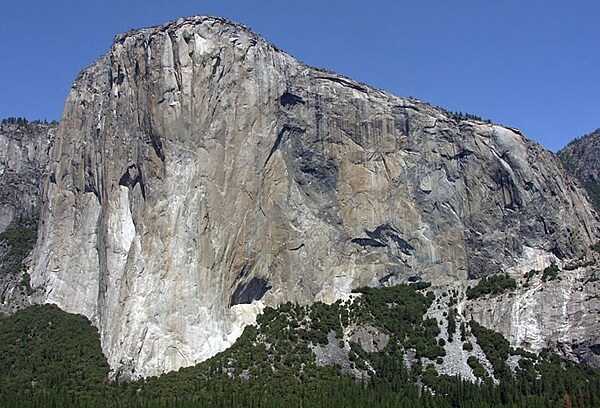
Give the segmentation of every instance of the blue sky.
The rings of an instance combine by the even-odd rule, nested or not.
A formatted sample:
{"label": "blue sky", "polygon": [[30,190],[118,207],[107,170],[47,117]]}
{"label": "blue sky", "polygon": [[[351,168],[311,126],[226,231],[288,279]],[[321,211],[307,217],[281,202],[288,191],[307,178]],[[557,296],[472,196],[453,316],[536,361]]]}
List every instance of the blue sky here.
{"label": "blue sky", "polygon": [[497,122],[521,128],[529,136],[555,151],[571,139],[600,127],[600,1],[476,0],[395,0],[346,1],[330,0],[277,1],[269,0],[222,1],[180,0],[7,0],[2,3],[0,21],[0,117],[23,116],[30,118],[59,119],[67,93],[77,73],[107,50],[115,34],[133,28],[159,24],[183,16],[198,14],[221,15],[243,23],[308,64],[331,69],[402,96],[413,96],[451,110],[474,113]]}

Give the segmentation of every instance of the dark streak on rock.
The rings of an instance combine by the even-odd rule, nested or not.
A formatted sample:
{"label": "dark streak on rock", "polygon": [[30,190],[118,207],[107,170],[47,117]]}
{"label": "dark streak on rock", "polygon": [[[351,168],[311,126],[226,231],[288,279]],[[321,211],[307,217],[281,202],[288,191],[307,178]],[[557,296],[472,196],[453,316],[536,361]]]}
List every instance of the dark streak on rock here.
{"label": "dark streak on rock", "polygon": [[352,242],[364,247],[366,246],[377,247],[388,247],[391,243],[403,253],[410,256],[414,254],[415,248],[402,238],[400,236],[398,231],[390,224],[384,224],[379,226],[374,231],[365,230],[366,235],[370,238],[358,238],[352,239]]}
{"label": "dark streak on rock", "polygon": [[378,280],[378,281],[381,286],[383,286],[388,283],[391,279],[392,278],[396,276],[397,275],[393,273],[389,273]]}
{"label": "dark streak on rock", "polygon": [[467,149],[466,149],[464,150],[463,150],[453,156],[452,159],[456,160],[460,160],[464,158],[468,157],[474,154],[475,153]]}
{"label": "dark streak on rock", "polygon": [[292,106],[294,106],[298,104],[305,104],[305,101],[300,96],[293,94],[289,92],[285,92],[279,99],[281,105],[285,107]]}
{"label": "dark streak on rock", "polygon": [[165,160],[165,155],[163,149],[162,141],[161,141],[160,137],[153,132],[151,132],[150,135],[150,139],[152,146],[156,153],[159,158],[164,162]]}
{"label": "dark streak on rock", "polygon": [[216,74],[217,70],[219,67],[221,63],[221,59],[218,55],[215,57],[215,61],[212,68],[211,76],[214,77]]}
{"label": "dark streak on rock", "polygon": [[296,247],[288,249],[291,251],[297,251],[304,247],[305,245],[303,242],[302,244]]}
{"label": "dark streak on rock", "polygon": [[364,93],[368,93],[368,89],[364,87],[344,79],[336,77],[321,76],[317,76],[316,79],[327,80],[356,90]]}
{"label": "dark streak on rock", "polygon": [[277,151],[281,144],[284,136],[285,136],[286,132],[291,133],[299,132],[300,133],[304,133],[304,129],[294,126],[288,125],[284,125],[278,134],[276,139],[272,147],[266,160],[265,159],[264,167],[266,167],[273,154]]}
{"label": "dark streak on rock", "polygon": [[237,280],[240,280],[246,277],[251,270],[253,265],[250,263],[245,263],[241,269],[238,275]]}
{"label": "dark streak on rock", "polygon": [[384,247],[387,245],[374,239],[366,238],[355,238],[350,241],[354,243],[363,247],[369,247],[367,246],[374,247]]}
{"label": "dark streak on rock", "polygon": [[256,300],[260,300],[266,292],[270,290],[272,287],[268,281],[262,278],[258,278],[254,277],[249,281],[238,285],[231,297],[230,306],[241,304],[249,304]]}

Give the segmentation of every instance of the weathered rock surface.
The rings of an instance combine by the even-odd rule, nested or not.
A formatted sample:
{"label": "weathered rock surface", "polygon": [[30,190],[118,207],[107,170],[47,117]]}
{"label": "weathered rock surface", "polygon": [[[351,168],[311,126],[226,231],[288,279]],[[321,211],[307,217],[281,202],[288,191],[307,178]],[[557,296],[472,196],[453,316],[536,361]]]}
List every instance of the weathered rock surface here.
{"label": "weathered rock surface", "polygon": [[557,153],[563,162],[566,169],[579,180],[586,189],[591,200],[597,208],[600,208],[600,128],[593,132],[580,138],[574,140]]}
{"label": "weathered rock surface", "polygon": [[[482,122],[454,119],[449,113],[417,100],[397,97],[330,72],[307,67],[239,25],[211,17],[195,17],[118,36],[109,52],[79,76],[70,93],[56,138],[32,271],[32,285],[40,290],[38,301],[55,303],[67,311],[85,314],[100,330],[103,348],[116,376],[136,378],[172,370],[204,360],[230,345],[266,303],[332,301],[358,286],[387,284],[420,278],[438,285],[467,284],[467,280],[520,266],[531,251],[560,259],[583,257],[599,235],[596,216],[581,190],[566,178],[559,159],[515,130]],[[550,292],[569,303],[568,293]],[[489,323],[502,327],[504,320]]]}
{"label": "weathered rock surface", "polygon": [[[19,253],[24,252],[14,248],[17,238],[21,244],[28,244],[18,232],[28,232],[36,224],[40,209],[42,181],[48,164],[50,149],[56,129],[55,125],[35,122],[29,123],[12,123],[4,121],[0,126],[0,313],[8,313],[28,304],[27,286],[23,279],[22,267]],[[3,236],[8,227],[12,230],[13,243]]]}
{"label": "weathered rock surface", "polygon": [[42,180],[48,165],[50,149],[56,130],[56,125],[35,122],[25,124],[7,123],[0,124],[0,232],[4,231],[12,222],[21,218],[35,219],[39,214],[40,202],[40,193],[42,186]]}
{"label": "weathered rock surface", "polygon": [[[500,332],[508,339],[513,347],[522,347],[530,351],[539,352],[546,348],[554,350],[565,358],[600,367],[600,264],[597,255],[589,254],[589,259],[572,262],[562,262],[552,255],[531,254],[528,259],[524,259],[520,266],[506,271],[519,283],[517,290],[497,296],[480,298],[466,303],[463,310],[464,316]],[[541,271],[553,263],[558,264],[561,270],[556,278],[544,280],[544,276]],[[540,271],[528,280],[525,275],[532,270]]]}

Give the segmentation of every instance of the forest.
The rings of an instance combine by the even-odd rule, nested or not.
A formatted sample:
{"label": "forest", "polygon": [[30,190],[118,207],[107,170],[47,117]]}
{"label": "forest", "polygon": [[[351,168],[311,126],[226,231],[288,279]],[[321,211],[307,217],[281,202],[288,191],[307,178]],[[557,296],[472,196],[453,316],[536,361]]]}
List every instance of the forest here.
{"label": "forest", "polygon": [[[435,338],[441,333],[436,320],[425,316],[434,299],[432,291],[425,293],[426,286],[401,285],[387,288],[358,290],[353,298],[330,305],[319,303],[309,306],[284,304],[277,308],[266,308],[255,326],[249,326],[231,348],[198,365],[145,380],[118,383],[109,381],[109,367],[101,350],[98,332],[85,317],[66,313],[51,305],[34,306],[0,319],[0,405],[7,408],[67,407],[158,407],[365,407],[600,407],[600,374],[597,370],[573,364],[545,351],[539,355],[511,348],[504,337],[472,321],[454,328],[454,341],[466,339],[467,332],[473,334],[493,369],[493,378],[475,357],[469,363],[480,384],[438,374],[434,367],[445,358],[445,350]],[[367,352],[357,343],[343,335],[348,327],[375,327],[390,339],[381,351]],[[325,365],[316,363],[315,350],[326,346],[346,350],[349,360]],[[413,364],[408,368],[404,355],[409,349],[414,352]],[[512,369],[507,362],[511,358],[518,358],[518,364]],[[464,341],[465,349],[474,345]]]}

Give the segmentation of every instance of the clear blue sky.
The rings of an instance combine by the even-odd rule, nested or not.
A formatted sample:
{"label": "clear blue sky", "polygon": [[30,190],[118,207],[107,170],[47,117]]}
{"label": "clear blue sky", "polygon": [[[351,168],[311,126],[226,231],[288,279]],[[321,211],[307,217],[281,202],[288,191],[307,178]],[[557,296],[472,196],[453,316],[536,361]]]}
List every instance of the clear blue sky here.
{"label": "clear blue sky", "polygon": [[600,4],[598,0],[547,1],[535,0],[360,0],[305,0],[301,1],[263,0],[5,0],[0,8],[0,116],[59,119],[68,90],[77,73],[109,48],[114,34],[133,28],[158,24],[183,16],[198,14],[220,15],[243,23],[308,64],[331,69],[402,96],[413,96],[451,110],[474,113],[501,123],[521,128],[532,138],[555,150],[572,138],[600,127]]}

